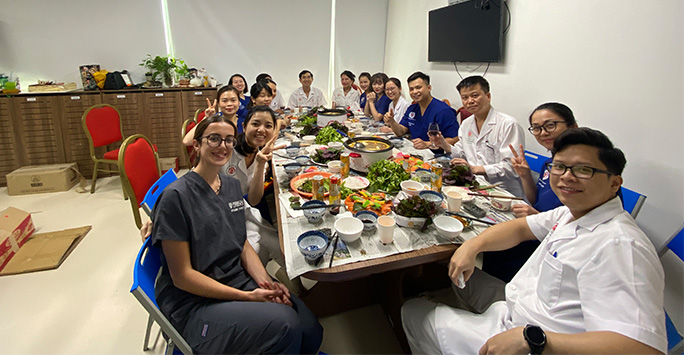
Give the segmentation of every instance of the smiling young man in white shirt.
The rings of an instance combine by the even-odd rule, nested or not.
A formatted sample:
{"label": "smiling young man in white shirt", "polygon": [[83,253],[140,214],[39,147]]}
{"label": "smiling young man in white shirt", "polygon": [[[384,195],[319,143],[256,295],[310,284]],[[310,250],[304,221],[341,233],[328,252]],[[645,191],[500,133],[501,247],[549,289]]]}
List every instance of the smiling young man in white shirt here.
{"label": "smiling young man in white shirt", "polygon": [[465,289],[456,291],[465,305],[492,296],[484,293],[504,286],[502,282],[474,269],[475,257],[481,252],[507,249],[527,240],[539,239],[541,244],[523,267],[505,287],[505,299],[480,307],[481,314],[417,299],[407,302],[402,309],[402,321],[413,352],[468,354],[524,353],[539,354],[544,353],[657,353],[667,351],[663,305],[664,273],[653,245],[622,206],[617,193],[622,183],[621,173],[626,163],[623,153],[602,133],[588,128],[575,128],[565,132],[554,142],[553,161],[549,166],[551,187],[564,205],[553,210],[503,223],[489,228],[478,236],[465,242],[452,256],[449,266],[449,277],[456,282],[461,275],[467,282]]}
{"label": "smiling young man in white shirt", "polygon": [[326,106],[326,100],[321,90],[312,86],[313,80],[313,74],[308,70],[304,70],[299,73],[299,81],[303,85],[291,93],[287,106],[293,109],[300,107],[305,107]]}

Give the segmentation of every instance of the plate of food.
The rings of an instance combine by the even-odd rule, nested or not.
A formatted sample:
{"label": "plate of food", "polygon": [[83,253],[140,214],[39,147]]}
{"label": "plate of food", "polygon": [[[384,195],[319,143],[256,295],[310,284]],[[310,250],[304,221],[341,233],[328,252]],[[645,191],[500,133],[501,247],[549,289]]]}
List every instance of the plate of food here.
{"label": "plate of food", "polygon": [[340,156],[343,150],[344,149],[337,149],[323,146],[316,149],[310,156],[311,160],[316,164],[322,166],[326,166],[327,163],[334,160],[340,160]]}
{"label": "plate of food", "polygon": [[415,155],[408,155],[402,153],[392,160],[404,166],[404,163],[408,163],[409,171],[412,172],[416,171],[418,169],[424,169],[431,170],[431,165],[423,160],[419,157]]}
{"label": "plate of food", "polygon": [[351,194],[344,201],[348,211],[355,213],[364,210],[374,211],[378,216],[388,214],[392,209],[393,204],[391,200],[387,200],[384,193],[371,193],[365,190],[361,190],[361,191]]}
{"label": "plate of food", "polygon": [[312,189],[313,177],[317,175],[323,176],[323,182],[326,189],[324,196],[328,195],[330,180],[331,173],[327,172],[308,172],[295,177],[291,180],[290,185],[291,189],[296,193],[301,196],[305,198],[312,198]]}
{"label": "plate of food", "polygon": [[345,186],[350,189],[353,190],[360,190],[365,189],[370,185],[370,181],[366,178],[361,176],[351,176],[343,180]]}

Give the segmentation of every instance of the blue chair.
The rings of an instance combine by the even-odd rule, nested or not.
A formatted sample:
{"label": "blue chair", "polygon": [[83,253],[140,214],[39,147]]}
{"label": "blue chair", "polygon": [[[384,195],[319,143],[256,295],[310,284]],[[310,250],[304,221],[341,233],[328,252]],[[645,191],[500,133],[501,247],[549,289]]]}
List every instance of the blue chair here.
{"label": "blue chair", "polygon": [[145,195],[140,205],[147,214],[147,215],[151,217],[154,206],[159,196],[164,189],[171,183],[178,179],[173,169],[170,169],[157,180],[150,188]]}
{"label": "blue chair", "polygon": [[142,305],[149,314],[147,329],[143,346],[143,351],[147,351],[153,321],[157,323],[160,327],[160,331],[168,338],[167,343],[166,354],[173,354],[176,347],[184,354],[187,355],[193,354],[191,348],[160,310],[156,302],[155,292],[154,288],[156,279],[161,267],[161,250],[152,245],[151,237],[146,239],[137,256],[134,267],[133,284],[130,291]]}
{"label": "blue chair", "polygon": [[[666,311],[666,328],[668,344],[668,354],[680,354],[684,353],[684,346],[683,337],[676,328]],[[662,258],[668,251],[672,251],[681,261],[684,261],[684,224],[680,228],[661,249],[658,254]]]}
{"label": "blue chair", "polygon": [[550,158],[527,150],[524,151],[526,160],[530,168],[530,170],[539,174],[543,171],[544,167],[544,163]]}
{"label": "blue chair", "polygon": [[646,196],[621,186],[621,197],[624,208],[635,220],[646,199]]}

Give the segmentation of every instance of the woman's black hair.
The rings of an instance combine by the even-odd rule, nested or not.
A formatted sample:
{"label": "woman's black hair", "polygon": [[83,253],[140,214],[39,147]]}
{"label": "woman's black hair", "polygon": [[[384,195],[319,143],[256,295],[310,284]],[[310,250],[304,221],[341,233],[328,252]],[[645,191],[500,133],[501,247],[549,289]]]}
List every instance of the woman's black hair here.
{"label": "woman's black hair", "polygon": [[[212,116],[204,119],[196,126],[196,127],[193,139],[199,142],[200,146],[205,131],[210,124],[218,122],[225,122],[232,126],[236,134],[238,131],[236,125],[226,115],[216,114]],[[194,163],[195,168],[199,164],[200,160],[200,154],[198,151]]]}
{"label": "woman's black hair", "polygon": [[271,75],[267,73],[260,73],[256,78],[255,82],[261,81],[267,79],[272,79]]}
{"label": "woman's black hair", "polygon": [[[265,112],[269,113],[275,127],[277,124],[276,116],[272,109],[269,106],[261,105],[259,106],[255,106],[250,109],[243,123],[244,124],[243,133],[239,134],[237,138],[237,144],[235,150],[239,153],[244,156],[254,153],[259,147],[253,147],[248,144],[246,140],[246,132],[249,122],[256,113],[261,112]],[[274,134],[278,134],[278,132],[274,132]]]}
{"label": "woman's black hair", "polygon": [[233,91],[239,99],[240,92],[234,87],[231,85],[226,85],[222,87],[217,91],[216,100],[218,103],[220,100],[220,98],[223,93],[229,91]]}
{"label": "woman's black hair", "polygon": [[549,102],[540,105],[530,114],[529,119],[531,125],[532,116],[538,111],[543,110],[548,110],[563,118],[567,126],[570,127],[577,126],[577,122],[571,109],[567,106],[561,103],[553,102]]}
{"label": "woman's black hair", "polygon": [[373,75],[370,80],[371,84],[369,87],[370,91],[374,91],[372,89],[372,85],[377,82],[382,82],[383,88],[381,92],[382,95],[384,95],[384,89],[385,85],[389,79],[387,75],[384,73],[380,72]]}
{"label": "woman's black hair", "polygon": [[[389,78],[387,82],[391,82],[395,84],[400,90],[402,89],[401,82],[398,78],[394,77],[390,78]],[[385,84],[386,86],[386,83]]]}
{"label": "woman's black hair", "polygon": [[356,78],[354,74],[350,71],[348,70],[344,70],[340,75],[340,76],[344,75],[351,79],[352,81],[353,82],[354,82]]}
{"label": "woman's black hair", "polygon": [[267,81],[262,80],[252,85],[251,89],[250,90],[250,97],[251,97],[250,101],[245,108],[250,109],[254,106],[254,102],[259,95],[263,90],[267,90],[265,91],[273,97],[273,93]]}
{"label": "woman's black hair", "polygon": [[244,76],[238,73],[237,73],[233,75],[229,78],[228,85],[233,86],[233,79],[236,77],[238,77],[242,78],[245,84],[245,87],[243,91],[243,94],[248,92],[248,85],[246,80]]}

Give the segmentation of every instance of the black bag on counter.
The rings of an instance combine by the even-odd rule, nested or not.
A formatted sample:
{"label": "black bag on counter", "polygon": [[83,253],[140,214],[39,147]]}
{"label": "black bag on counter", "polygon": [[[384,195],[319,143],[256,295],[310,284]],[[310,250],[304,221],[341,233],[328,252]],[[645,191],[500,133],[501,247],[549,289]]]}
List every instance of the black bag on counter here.
{"label": "black bag on counter", "polygon": [[105,81],[103,88],[105,90],[119,90],[125,88],[126,84],[122,76],[121,72],[117,71],[112,72],[108,72],[106,76]]}

